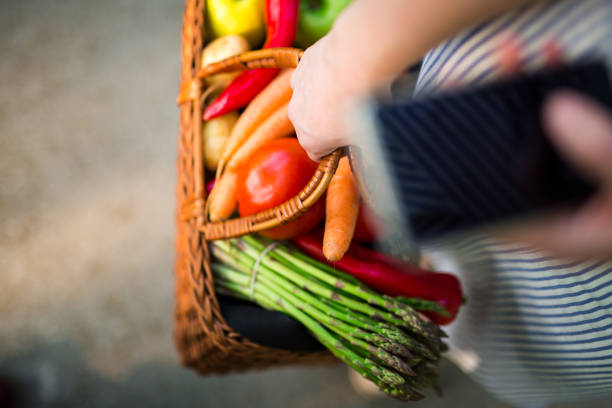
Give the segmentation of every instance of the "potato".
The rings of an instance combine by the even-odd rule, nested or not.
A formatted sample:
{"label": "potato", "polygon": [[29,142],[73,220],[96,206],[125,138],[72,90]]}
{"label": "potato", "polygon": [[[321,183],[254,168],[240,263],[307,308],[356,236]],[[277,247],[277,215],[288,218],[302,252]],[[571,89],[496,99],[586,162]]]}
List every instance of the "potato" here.
{"label": "potato", "polygon": [[214,171],[217,167],[232,129],[238,118],[238,113],[234,111],[229,113],[212,119],[208,121],[204,122],[202,131],[203,137],[204,160],[207,168]]}
{"label": "potato", "polygon": [[207,45],[202,52],[201,64],[204,66],[241,53],[248,51],[250,47],[246,39],[237,35],[227,35],[214,40]]}
{"label": "potato", "polygon": [[[204,66],[247,51],[250,49],[249,44],[245,38],[237,35],[227,35],[216,39],[207,45],[202,52],[201,59],[201,66],[204,67]],[[208,86],[215,84],[222,84],[226,87],[240,72],[236,72],[234,73],[226,73],[214,75],[206,78],[205,80]]]}

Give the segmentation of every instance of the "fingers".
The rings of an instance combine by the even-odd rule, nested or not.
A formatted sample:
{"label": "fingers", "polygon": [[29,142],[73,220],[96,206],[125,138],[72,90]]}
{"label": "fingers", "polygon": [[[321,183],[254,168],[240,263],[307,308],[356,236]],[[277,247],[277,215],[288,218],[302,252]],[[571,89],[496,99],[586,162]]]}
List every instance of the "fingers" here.
{"label": "fingers", "polygon": [[300,62],[294,70],[290,80],[290,84],[291,88],[295,91],[298,83],[299,83],[299,78],[301,74],[303,64]]}
{"label": "fingers", "polygon": [[[515,35],[510,35],[501,43],[497,52],[497,62],[498,68],[502,77],[514,76],[523,73],[526,60],[526,51],[524,48],[525,44]],[[562,47],[558,40],[551,37],[548,41],[544,42],[540,50],[542,57],[544,66],[550,68],[557,66],[563,62],[564,57]]]}
{"label": "fingers", "polygon": [[318,161],[343,143],[343,130],[342,113],[343,105],[337,101],[348,99],[337,83],[334,75],[323,62],[321,54],[321,40],[318,43],[307,49],[292,76],[290,82],[293,92],[288,109],[289,118],[295,129],[296,135],[301,145],[312,160]]}
{"label": "fingers", "polygon": [[303,131],[296,128],[296,135],[300,144],[304,149],[307,153],[310,159],[316,162],[319,162],[325,156],[335,150],[334,147],[329,147],[325,144],[322,144],[318,139],[314,138],[307,133]]}
{"label": "fingers", "polygon": [[309,65],[312,66],[311,59],[317,57],[313,57],[311,49],[310,48],[305,50],[300,61],[294,71],[290,80],[290,84],[291,88],[295,91],[296,89],[301,83],[304,79],[304,69],[308,70],[308,67],[304,68],[304,67]]}
{"label": "fingers", "polygon": [[522,69],[521,45],[515,36],[509,36],[500,46],[498,53],[498,67],[502,77],[518,75]]}
{"label": "fingers", "polygon": [[503,237],[514,241],[526,243],[552,252],[563,257],[590,257],[608,259],[612,258],[612,194],[601,194],[591,200],[584,206],[575,212],[568,212],[564,214],[556,214],[546,217],[540,217],[536,220],[519,225],[515,225],[500,232]]}
{"label": "fingers", "polygon": [[288,116],[294,127],[296,135],[301,146],[307,153],[311,160],[318,162],[326,153],[322,141],[312,136],[310,132],[302,125],[303,115],[300,111],[300,104],[297,100],[292,98],[289,104],[288,111]]}
{"label": "fingers", "polygon": [[298,140],[312,161],[319,161],[321,156],[316,141],[306,129],[305,125],[309,120],[307,116],[308,109],[305,105],[308,91],[303,81],[308,81],[308,78],[304,78],[304,66],[308,64],[310,54],[307,49],[292,76],[290,80],[290,85],[294,92],[288,107],[288,116],[294,127]]}
{"label": "fingers", "polygon": [[555,95],[546,103],[543,113],[543,121],[553,142],[560,150],[561,154],[576,166],[597,181],[603,184],[604,188],[608,190],[612,189],[612,115],[597,104],[568,90]]}
{"label": "fingers", "polygon": [[543,111],[543,121],[553,144],[557,146],[563,156],[575,166],[601,184],[599,193],[578,210],[543,217],[515,226],[501,233],[507,238],[524,242],[552,251],[562,256],[612,258],[612,114],[592,101],[568,90],[555,94],[546,104]]}

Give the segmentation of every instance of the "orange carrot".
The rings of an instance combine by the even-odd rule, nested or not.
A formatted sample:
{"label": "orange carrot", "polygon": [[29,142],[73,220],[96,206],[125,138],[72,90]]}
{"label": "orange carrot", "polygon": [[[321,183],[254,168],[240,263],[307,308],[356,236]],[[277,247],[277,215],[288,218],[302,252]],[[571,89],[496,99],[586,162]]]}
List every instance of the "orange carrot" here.
{"label": "orange carrot", "polygon": [[221,178],[217,180],[209,197],[209,212],[211,221],[216,221],[228,218],[235,210],[237,202],[236,192],[237,172],[228,171],[223,174]]}
{"label": "orange carrot", "polygon": [[227,163],[227,170],[231,171],[236,169],[243,163],[261,146],[267,142],[279,138],[286,137],[292,135],[295,131],[292,124],[289,119],[288,114],[288,102],[277,110],[271,115],[258,127],[254,131],[248,138],[235,152],[231,158]]}
{"label": "orange carrot", "polygon": [[323,252],[326,258],[330,261],[336,261],[340,260],[348,249],[352,240],[355,229],[360,204],[358,191],[353,177],[347,157],[343,157],[340,161],[337,169],[327,189],[325,230],[323,240]]}
{"label": "orange carrot", "polygon": [[292,92],[290,81],[294,69],[287,69],[282,72],[265,88],[253,99],[241,115],[239,119],[236,123],[227,142],[226,146],[220,161],[217,174],[219,175],[228,161],[236,151],[253,132],[266,119],[281,106],[287,103],[291,99]]}

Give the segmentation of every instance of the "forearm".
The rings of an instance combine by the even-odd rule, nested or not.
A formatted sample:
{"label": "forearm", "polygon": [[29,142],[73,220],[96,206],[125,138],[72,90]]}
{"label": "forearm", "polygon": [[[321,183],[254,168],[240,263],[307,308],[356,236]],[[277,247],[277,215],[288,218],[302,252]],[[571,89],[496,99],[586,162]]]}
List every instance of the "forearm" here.
{"label": "forearm", "polygon": [[353,82],[357,92],[362,91],[367,92],[389,82],[404,69],[417,61],[429,50],[444,40],[466,28],[475,25],[503,12],[537,0],[355,0],[338,19],[329,34],[328,51],[328,59],[331,66],[343,73],[343,77]]}

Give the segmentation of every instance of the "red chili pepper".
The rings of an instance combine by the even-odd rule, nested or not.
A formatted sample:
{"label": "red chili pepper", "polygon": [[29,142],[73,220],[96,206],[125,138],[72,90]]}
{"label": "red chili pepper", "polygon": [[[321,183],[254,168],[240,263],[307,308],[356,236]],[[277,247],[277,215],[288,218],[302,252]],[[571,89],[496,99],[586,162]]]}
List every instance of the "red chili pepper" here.
{"label": "red chili pepper", "polygon": [[326,260],[322,250],[322,236],[316,232],[295,238],[293,242],[302,250],[319,261],[326,263],[352,275],[370,287],[388,295],[395,296],[413,297],[437,302],[447,310],[450,316],[443,316],[437,313],[425,312],[436,324],[448,324],[454,320],[463,301],[463,297],[459,281],[454,275],[429,271],[414,266],[390,256],[353,243],[343,258],[335,263],[331,263]]}
{"label": "red chili pepper", "polygon": [[361,201],[357,220],[354,233],[353,239],[359,242],[366,243],[371,243],[376,241],[381,231],[382,227],[379,220],[367,206],[363,201]]}
{"label": "red chili pepper", "polygon": [[[205,109],[203,117],[205,121],[245,106],[262,90],[268,85],[280,70],[273,68],[268,69],[257,69],[246,71],[233,80],[231,84]],[[286,47],[291,46],[295,38],[298,16],[299,0],[266,0],[266,14],[267,38],[263,48]]]}

